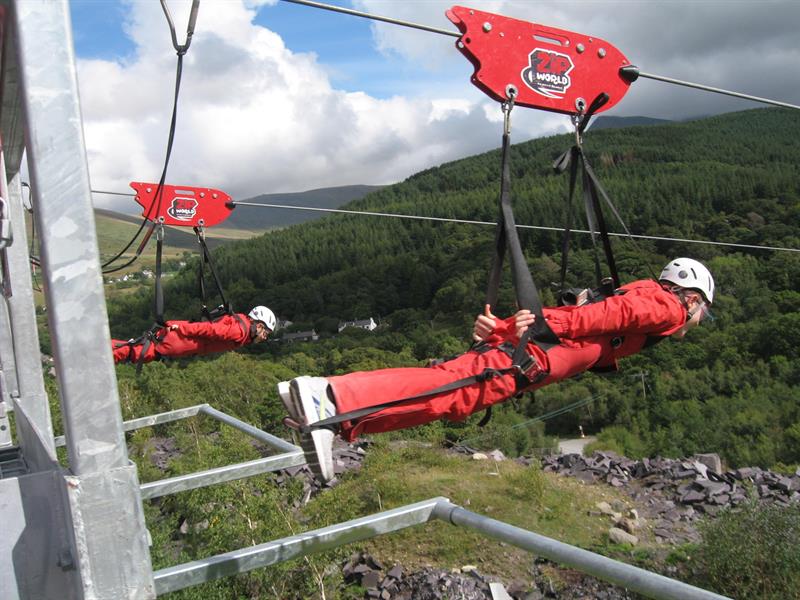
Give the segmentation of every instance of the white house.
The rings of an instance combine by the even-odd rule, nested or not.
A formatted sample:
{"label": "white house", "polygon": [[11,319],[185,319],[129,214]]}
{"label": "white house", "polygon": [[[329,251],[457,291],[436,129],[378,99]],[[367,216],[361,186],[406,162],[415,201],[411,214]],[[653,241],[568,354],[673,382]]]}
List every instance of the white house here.
{"label": "white house", "polygon": [[377,328],[377,325],[372,317],[368,319],[364,320],[360,320],[348,321],[340,322],[338,326],[338,332],[342,332],[345,328],[350,327],[364,329],[368,331],[372,331]]}

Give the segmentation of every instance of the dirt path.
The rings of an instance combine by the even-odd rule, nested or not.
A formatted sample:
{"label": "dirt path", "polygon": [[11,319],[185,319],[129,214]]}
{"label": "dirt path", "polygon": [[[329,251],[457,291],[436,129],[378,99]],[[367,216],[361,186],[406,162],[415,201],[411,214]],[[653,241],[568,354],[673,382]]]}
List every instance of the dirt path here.
{"label": "dirt path", "polygon": [[586,436],[588,437],[574,439],[562,440],[559,441],[559,450],[561,454],[574,454],[572,453],[582,454],[583,448],[588,444],[596,440],[596,438],[592,436]]}

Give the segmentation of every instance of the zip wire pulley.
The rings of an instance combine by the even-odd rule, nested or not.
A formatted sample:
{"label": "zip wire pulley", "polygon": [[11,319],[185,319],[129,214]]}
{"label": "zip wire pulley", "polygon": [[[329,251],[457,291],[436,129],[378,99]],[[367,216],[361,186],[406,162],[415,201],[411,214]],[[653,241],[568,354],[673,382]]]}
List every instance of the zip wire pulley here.
{"label": "zip wire pulley", "polygon": [[143,208],[142,216],[153,221],[159,221],[167,225],[185,227],[209,227],[219,224],[229,217],[234,207],[231,197],[223,191],[211,188],[173,185],[141,182],[131,182],[130,186],[136,191],[135,199]]}
{"label": "zip wire pulley", "polygon": [[[498,38],[509,38],[518,32],[507,29],[497,29],[498,19],[504,22],[511,21],[528,26],[525,34],[515,39],[528,48],[545,43],[555,44],[554,52],[558,53],[560,45],[572,46],[578,54],[587,56],[594,51],[599,59],[613,58],[619,51],[610,44],[594,36],[589,37],[562,30],[508,18],[463,7],[457,6],[446,13],[448,17],[464,34],[466,29],[466,22],[461,20],[461,14],[468,10],[469,16],[486,15],[492,18],[475,24],[474,34],[494,32]],[[447,36],[460,38],[455,45],[476,66],[476,75],[481,66],[481,60],[466,49],[474,41],[473,37],[465,38],[457,33],[417,23],[405,21],[310,0],[283,0],[283,1],[388,23]],[[640,77],[782,107],[800,110],[800,106],[765,98],[643,72],[625,60],[614,74],[628,85]],[[499,64],[507,69],[513,67],[526,68],[526,58],[523,52],[521,64],[519,52],[508,53],[510,60],[506,62],[508,47],[504,45],[504,50],[491,58],[494,65]],[[559,109],[519,102],[524,105],[567,113],[581,112],[587,108],[586,98],[597,95],[575,96],[574,108]],[[473,75],[473,83],[496,100],[503,100],[497,95],[502,88],[499,81],[492,77],[492,90],[486,89],[487,79],[482,79],[480,84]],[[582,40],[570,37],[562,38],[563,34],[582,36]],[[582,79],[582,74],[577,71],[569,75]],[[614,104],[624,95],[624,91],[617,97],[615,92]],[[606,68],[612,61],[606,61]],[[527,33],[533,33],[529,39]],[[507,39],[503,43],[508,44]]]}
{"label": "zip wire pulley", "polygon": [[495,100],[506,102],[508,86],[517,88],[515,102],[521,106],[568,114],[583,113],[587,108],[587,99],[593,99],[604,91],[610,98],[601,110],[607,110],[621,100],[630,87],[630,79],[622,76],[619,68],[630,64],[627,58],[609,42],[596,37],[524,21],[460,6],[454,6],[445,13],[462,33],[455,46],[475,67],[471,82]]}

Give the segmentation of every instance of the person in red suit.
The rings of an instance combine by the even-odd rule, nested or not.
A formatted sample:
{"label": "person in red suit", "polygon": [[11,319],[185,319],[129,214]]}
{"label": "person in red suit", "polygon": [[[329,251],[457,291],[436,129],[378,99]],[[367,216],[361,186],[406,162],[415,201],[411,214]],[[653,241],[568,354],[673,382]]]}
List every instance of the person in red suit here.
{"label": "person in red suit", "polygon": [[[537,318],[527,310],[520,310],[514,316],[501,320],[491,314],[489,305],[475,321],[473,336],[478,345],[455,359],[428,368],[393,368],[326,378],[302,377],[279,384],[278,391],[290,415],[287,424],[299,427],[308,464],[319,478],[326,481],[333,477],[332,442],[336,432],[350,442],[360,433],[376,433],[416,426],[441,418],[458,421],[522,392],[552,384],[588,370],[616,370],[618,359],[637,353],[653,343],[671,336],[681,338],[704,318],[713,299],[714,281],[707,267],[692,259],[680,258],[672,261],[664,268],[658,280],[640,280],[622,286],[615,294],[595,303],[543,309],[543,317],[561,342],[546,351],[531,341],[525,348],[529,357],[522,385],[511,366],[511,355],[521,336]],[[317,428],[307,425],[362,410],[351,419]],[[462,387],[432,394],[426,392],[462,379],[475,379]],[[402,401],[374,412],[367,409],[398,400]]]}
{"label": "person in red suit", "polygon": [[169,321],[150,338],[146,336],[137,340],[112,340],[112,348],[115,363],[126,362],[140,364],[163,358],[179,358],[223,352],[254,343],[265,341],[276,325],[276,317],[268,307],[256,306],[247,314],[227,314],[213,321],[192,322],[186,321]]}

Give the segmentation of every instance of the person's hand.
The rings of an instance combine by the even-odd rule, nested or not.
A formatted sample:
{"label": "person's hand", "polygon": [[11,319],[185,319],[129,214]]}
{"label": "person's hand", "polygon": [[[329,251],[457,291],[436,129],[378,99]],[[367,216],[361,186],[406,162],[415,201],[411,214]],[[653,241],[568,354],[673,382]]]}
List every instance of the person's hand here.
{"label": "person's hand", "polygon": [[475,321],[473,331],[473,339],[477,342],[482,342],[491,335],[494,330],[496,317],[492,314],[490,304],[485,304],[484,313],[478,315]]}
{"label": "person's hand", "polygon": [[530,312],[530,310],[522,309],[515,314],[515,329],[517,338],[521,338],[524,333],[535,321],[535,315]]}
{"label": "person's hand", "polygon": [[174,324],[176,323],[168,325],[168,330],[171,331],[177,331],[179,328],[179,324]]}

